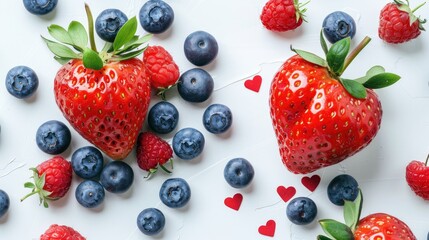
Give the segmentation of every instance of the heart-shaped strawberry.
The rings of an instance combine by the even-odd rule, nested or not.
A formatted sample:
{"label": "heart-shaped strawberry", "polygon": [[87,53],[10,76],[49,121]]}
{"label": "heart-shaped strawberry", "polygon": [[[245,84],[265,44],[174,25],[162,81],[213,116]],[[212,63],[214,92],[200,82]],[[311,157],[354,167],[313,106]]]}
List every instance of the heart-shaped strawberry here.
{"label": "heart-shaped strawberry", "polygon": [[366,37],[349,56],[350,38],[344,38],[328,48],[322,36],[322,44],[326,56],[326,60],[311,53],[300,50],[293,49],[298,55],[293,56],[284,63],[276,74],[271,85],[269,100],[273,126],[277,137],[280,153],[283,162],[291,172],[304,174],[309,173],[321,168],[335,164],[358,152],[370,143],[377,133],[380,127],[382,115],[381,104],[375,92],[371,88],[381,88],[392,84],[401,78],[393,73],[386,73],[381,66],[376,66],[370,69],[364,77],[353,80],[346,79],[341,77],[344,70],[370,39]]}
{"label": "heart-shaped strawberry", "polygon": [[225,198],[224,203],[226,206],[234,210],[238,211],[241,205],[243,198],[242,194],[238,193],[236,193],[233,197],[229,197]]}
{"label": "heart-shaped strawberry", "polygon": [[[145,118],[150,100],[150,83],[141,60],[134,58],[144,51],[144,48],[137,48],[148,41],[148,35],[136,39],[137,21],[134,16],[120,29],[113,43],[107,43],[103,50],[98,52],[95,47],[93,31],[89,31],[89,37],[91,48],[87,47],[88,43],[88,36],[82,24],[74,21],[70,24],[67,30],[57,25],[52,25],[48,28],[51,35],[57,42],[43,38],[50,50],[56,55],[55,59],[64,64],[59,70],[55,78],[54,89],[56,103],[69,123],[86,139],[114,159],[123,159],[129,154],[134,145]],[[90,28],[94,26],[91,14],[88,14]],[[78,50],[77,54],[72,48]],[[88,6],[86,11],[90,13]]]}

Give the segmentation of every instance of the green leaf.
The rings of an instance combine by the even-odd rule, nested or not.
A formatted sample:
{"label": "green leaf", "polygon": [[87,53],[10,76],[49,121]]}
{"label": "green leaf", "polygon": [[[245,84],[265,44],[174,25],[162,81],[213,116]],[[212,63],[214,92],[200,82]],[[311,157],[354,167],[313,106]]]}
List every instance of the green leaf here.
{"label": "green leaf", "polygon": [[145,48],[141,49],[131,52],[128,52],[128,53],[116,56],[114,58],[115,61],[121,61],[133,58],[138,56],[142,53],[144,52]]}
{"label": "green leaf", "polygon": [[69,58],[66,58],[55,56],[54,55],[54,59],[59,63],[62,65],[66,64],[67,63],[71,60],[73,59]]}
{"label": "green leaf", "polygon": [[132,17],[134,18],[129,19],[120,29],[118,32],[116,37],[113,43],[113,47],[114,51],[118,50],[127,43],[131,40],[132,40],[137,30],[137,21],[136,17]]}
{"label": "green leaf", "polygon": [[68,30],[69,35],[71,38],[74,44],[75,45],[82,49],[84,49],[87,47],[88,43],[88,35],[85,28],[81,23],[76,21],[72,21],[69,25]]}
{"label": "green leaf", "polygon": [[31,189],[35,188],[35,187],[34,183],[30,182],[26,182],[25,184],[24,182],[24,187],[27,188],[31,188]]}
{"label": "green leaf", "polygon": [[354,80],[357,81],[363,84],[365,82],[370,78],[380,73],[384,73],[385,71],[385,69],[381,66],[378,65],[374,66],[367,71],[365,76]]}
{"label": "green leaf", "polygon": [[46,39],[42,37],[50,50],[52,52],[57,56],[63,58],[67,58],[72,59],[79,58],[79,55],[76,53],[70,48],[62,44]]}
{"label": "green leaf", "polygon": [[58,41],[66,44],[73,45],[73,42],[68,32],[62,27],[58,25],[53,24],[48,27],[48,31],[51,36]]}
{"label": "green leaf", "polygon": [[93,69],[96,70],[100,70],[103,66],[103,61],[99,55],[98,54],[98,53],[93,50],[89,48],[85,48],[83,55],[83,65],[87,68]]}
{"label": "green leaf", "polygon": [[350,49],[350,37],[348,37],[338,41],[332,45],[327,54],[326,59],[330,68],[332,72],[339,76],[342,71],[344,66],[344,62],[347,56]]}
{"label": "green leaf", "polygon": [[383,88],[391,85],[397,82],[400,78],[401,77],[397,75],[392,73],[380,73],[371,77],[365,82],[363,84],[366,88],[375,89]]}
{"label": "green leaf", "polygon": [[328,51],[328,47],[323,34],[323,28],[320,32],[320,40],[321,46],[325,54],[325,56],[327,55]]}
{"label": "green leaf", "polygon": [[352,80],[344,79],[340,79],[340,81],[347,91],[348,92],[354,97],[360,99],[364,99],[366,96],[366,88],[360,83],[356,81]]}
{"label": "green leaf", "polygon": [[326,60],[310,52],[305,51],[303,50],[295,49],[291,48],[292,52],[293,51],[300,56],[305,60],[312,63],[323,67],[327,67],[328,66]]}
{"label": "green leaf", "polygon": [[116,52],[118,53],[115,54],[120,54],[124,52],[130,51],[137,48],[146,43],[151,39],[152,35],[153,34],[148,34],[139,38],[138,36],[135,36],[130,42],[126,43],[122,49]]}
{"label": "green leaf", "polygon": [[317,240],[333,240],[333,239],[322,235],[318,235],[317,238]]}
{"label": "green leaf", "polygon": [[353,231],[356,227],[360,219],[360,216],[362,208],[362,196],[360,188],[358,194],[358,195],[354,201],[351,201],[345,200],[344,209],[344,218],[346,223],[352,230]]}
{"label": "green leaf", "polygon": [[324,232],[334,239],[349,240],[353,240],[354,238],[353,233],[350,228],[346,225],[342,223],[335,220],[329,219],[322,219],[324,220],[319,220],[319,224],[320,224]]}

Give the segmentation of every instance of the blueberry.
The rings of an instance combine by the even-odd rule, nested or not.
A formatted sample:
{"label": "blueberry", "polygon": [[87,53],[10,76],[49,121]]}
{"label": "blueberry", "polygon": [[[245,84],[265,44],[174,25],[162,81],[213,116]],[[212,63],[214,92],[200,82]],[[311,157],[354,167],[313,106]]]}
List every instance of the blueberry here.
{"label": "blueberry", "polygon": [[100,13],[96,19],[95,24],[95,29],[97,33],[98,36],[102,39],[109,42],[113,42],[119,30],[125,23],[128,19],[126,15],[121,11],[118,9],[106,9]]}
{"label": "blueberry", "polygon": [[232,114],[230,109],[226,106],[222,104],[211,104],[205,111],[203,115],[203,124],[207,131],[212,132],[210,133],[218,134],[226,132],[230,127],[232,123]]}
{"label": "blueberry", "polygon": [[79,204],[86,208],[94,208],[100,205],[103,201],[105,196],[105,192],[103,187],[99,182],[92,180],[83,180],[77,187],[75,191],[75,197]]}
{"label": "blueberry", "polygon": [[50,13],[56,7],[58,0],[23,0],[24,5],[27,10],[28,11],[33,14],[38,15],[44,15]]}
{"label": "blueberry", "polygon": [[131,186],[134,180],[134,173],[132,169],[128,164],[123,161],[112,161],[105,165],[101,173],[100,180],[103,187],[108,191],[114,193],[122,193],[128,190]]}
{"label": "blueberry", "polygon": [[249,185],[253,179],[254,175],[254,169],[250,162],[247,160],[243,158],[234,158],[234,159],[229,160],[224,169],[224,177],[228,184],[231,186],[235,188],[243,188]]}
{"label": "blueberry", "polygon": [[208,64],[213,61],[216,57],[218,53],[218,44],[215,38],[210,34],[204,31],[197,31],[188,35],[184,43],[184,52],[187,59],[193,64],[197,66],[203,66]]}
{"label": "blueberry", "polygon": [[141,8],[139,14],[140,23],[144,30],[150,33],[157,34],[161,33],[165,31],[172,25],[174,18],[174,12],[170,5],[165,2],[161,0],[148,0]]}
{"label": "blueberry", "polygon": [[204,148],[205,143],[205,139],[202,133],[196,129],[192,128],[183,128],[174,135],[172,143],[173,149],[175,154],[180,158],[186,160],[190,160],[199,156],[202,152]]}
{"label": "blueberry", "polygon": [[180,77],[178,81],[177,88],[180,95],[184,100],[191,102],[200,103],[205,101],[211,96],[214,87],[214,83],[213,79],[209,73],[203,69],[197,68],[193,68],[183,73]]}
{"label": "blueberry", "polygon": [[177,109],[174,105],[166,101],[162,101],[157,103],[149,110],[148,117],[148,124],[151,129],[155,132],[161,134],[166,134],[172,132],[176,127],[178,123],[179,117],[179,113]]}
{"label": "blueberry", "polygon": [[354,201],[358,195],[359,192],[358,183],[353,177],[347,174],[341,174],[332,179],[327,188],[327,192],[329,200],[336,205],[341,206],[345,205],[344,204],[344,200]]}
{"label": "blueberry", "polygon": [[0,218],[2,218],[8,211],[10,204],[10,200],[8,194],[4,191],[0,189]]}
{"label": "blueberry", "polygon": [[38,129],[36,133],[36,142],[38,146],[42,151],[46,153],[56,155],[54,154],[59,154],[63,152],[67,149],[71,142],[71,133],[68,127],[63,123],[59,121],[55,120],[51,120],[42,124]]}
{"label": "blueberry", "polygon": [[137,225],[140,230],[143,234],[148,235],[150,236],[155,235],[162,231],[165,225],[165,218],[163,214],[159,209],[153,208],[147,208],[140,212],[140,213],[137,218]]}
{"label": "blueberry", "polygon": [[317,207],[313,200],[307,197],[299,197],[292,199],[287,206],[286,213],[288,219],[293,223],[299,225],[305,225],[311,223],[315,218],[317,214]]}
{"label": "blueberry", "polygon": [[165,181],[162,185],[160,189],[159,196],[162,202],[167,206],[171,208],[180,208],[184,206],[189,202],[191,195],[191,190],[188,184],[184,179],[180,178],[170,178]]}
{"label": "blueberry", "polygon": [[336,11],[331,13],[324,19],[323,24],[323,32],[325,36],[329,42],[334,43],[344,38],[348,37],[353,38],[356,32],[356,25],[354,20],[351,16],[344,12],[340,11]]}
{"label": "blueberry", "polygon": [[71,161],[72,167],[76,175],[82,178],[87,179],[98,177],[102,171],[104,159],[101,151],[94,147],[90,146],[86,146],[78,149],[72,154]]}
{"label": "blueberry", "polygon": [[17,98],[22,99],[27,98],[33,95],[36,91],[38,87],[39,83],[38,77],[35,72],[35,71],[30,68],[26,66],[16,66],[9,70],[6,76],[6,88],[9,93]]}

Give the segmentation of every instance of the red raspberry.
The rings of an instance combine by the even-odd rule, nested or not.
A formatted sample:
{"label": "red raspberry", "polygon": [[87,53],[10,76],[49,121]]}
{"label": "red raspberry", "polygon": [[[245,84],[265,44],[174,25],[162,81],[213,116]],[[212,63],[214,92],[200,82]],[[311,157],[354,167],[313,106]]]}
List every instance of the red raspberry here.
{"label": "red raspberry", "polygon": [[144,52],[143,61],[147,70],[149,74],[152,88],[157,89],[166,89],[172,86],[176,83],[180,76],[179,69],[177,65],[174,61],[170,53],[161,46],[148,46]]}
{"label": "red raspberry", "polygon": [[380,38],[385,41],[389,43],[401,43],[406,42],[418,37],[423,29],[424,30],[422,25],[425,21],[418,18],[412,13],[424,4],[419,5],[415,10],[411,10],[408,3],[404,3],[399,0],[395,0],[394,3],[389,3],[384,6],[380,13],[380,18],[378,32]]}
{"label": "red raspberry", "polygon": [[172,172],[163,166],[167,161],[172,161],[173,151],[169,143],[164,140],[153,133],[149,132],[144,132],[139,135],[137,142],[136,154],[137,158],[138,166],[142,169],[149,172],[147,178],[153,173],[157,171],[158,166],[166,172],[170,173]]}
{"label": "red raspberry", "polygon": [[61,225],[53,224],[40,236],[40,240],[86,240],[86,238],[84,237],[78,232],[72,228],[64,225]]}
{"label": "red raspberry", "polygon": [[295,29],[301,25],[304,19],[304,14],[306,10],[302,7],[309,2],[303,4],[299,3],[299,0],[269,0],[265,5],[260,16],[263,25],[269,30],[281,32]]}
{"label": "red raspberry", "polygon": [[429,200],[429,167],[424,162],[414,160],[409,163],[406,168],[406,180],[411,189],[415,192],[415,194],[421,197],[426,200]]}
{"label": "red raspberry", "polygon": [[30,168],[33,172],[33,176],[34,182],[27,182],[24,186],[33,190],[21,200],[22,201],[28,197],[35,194],[39,194],[40,202],[46,207],[48,207],[48,203],[47,200],[56,200],[63,197],[68,191],[71,185],[72,179],[72,168],[71,163],[60,156],[56,156],[52,158],[45,161],[40,164],[35,168]]}

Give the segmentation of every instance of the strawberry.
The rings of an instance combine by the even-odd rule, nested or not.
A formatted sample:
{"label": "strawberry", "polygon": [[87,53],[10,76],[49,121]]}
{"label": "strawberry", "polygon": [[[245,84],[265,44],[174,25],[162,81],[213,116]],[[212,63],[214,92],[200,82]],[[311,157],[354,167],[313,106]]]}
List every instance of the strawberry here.
{"label": "strawberry", "polygon": [[381,104],[376,94],[371,88],[381,88],[392,84],[401,78],[394,74],[385,72],[384,68],[377,66],[370,69],[364,77],[354,80],[345,79],[340,76],[354,58],[371,39],[366,37],[349,56],[350,38],[343,39],[328,48],[324,39],[321,34],[322,45],[326,56],[326,60],[311,53],[302,50],[292,49],[298,54],[288,59],[280,68],[272,81],[269,98],[271,118],[279,146],[280,154],[283,162],[291,172],[304,174],[309,173],[321,168],[335,164],[358,152],[370,143],[378,131],[381,123],[382,113]]}
{"label": "strawberry", "polygon": [[143,170],[148,171],[148,177],[155,173],[159,167],[168,173],[172,172],[163,165],[169,161],[172,164],[173,151],[169,143],[164,140],[153,133],[149,132],[140,133],[137,141],[136,154],[138,166]]}
{"label": "strawberry", "polygon": [[86,238],[81,235],[81,234],[71,227],[63,225],[53,224],[40,236],[40,240],[86,240]]}
{"label": "strawberry", "polygon": [[264,6],[261,13],[260,18],[263,25],[269,30],[280,32],[292,30],[297,28],[302,25],[302,22],[305,21],[304,14],[306,11],[304,7],[308,2],[302,4],[297,0],[269,0]]}
{"label": "strawberry", "polygon": [[353,202],[345,200],[344,211],[345,224],[335,220],[329,219],[322,219],[318,221],[324,231],[330,237],[320,235],[316,238],[319,240],[367,240],[371,239],[384,240],[392,240],[396,239],[407,240],[415,240],[417,239],[406,223],[391,215],[384,213],[373,213],[361,219],[360,218],[362,207],[362,196],[360,191],[357,198]]}
{"label": "strawberry", "polygon": [[40,164],[35,168],[30,169],[33,173],[32,179],[33,177],[34,182],[25,182],[24,187],[32,189],[32,191],[21,199],[21,201],[25,200],[26,198],[35,194],[39,194],[40,204],[43,203],[44,207],[48,207],[48,200],[57,200],[65,196],[69,189],[71,185],[72,179],[72,167],[70,162],[60,156],[56,156],[45,161]]}
{"label": "strawberry", "polygon": [[145,48],[138,48],[149,40],[150,34],[139,38],[135,35],[137,28],[137,21],[135,17],[126,22],[119,31],[113,43],[106,43],[103,49],[98,53],[95,45],[93,29],[93,20],[87,5],[86,6],[89,21],[89,41],[91,46],[87,48],[88,40],[88,35],[83,25],[75,21],[71,22],[67,30],[57,25],[51,25],[48,29],[50,34],[56,41],[44,39],[48,47],[55,55],[55,59],[64,64],[56,74],[54,85],[55,100],[63,114],[73,128],[86,139],[114,159],[123,159],[129,154],[135,143],[138,133],[143,125],[150,101],[150,83],[144,67],[142,61],[136,58]]}
{"label": "strawberry", "polygon": [[407,165],[406,170],[406,180],[411,189],[415,192],[415,194],[421,197],[425,200],[429,200],[429,166],[427,166],[429,158],[429,156],[428,156],[425,162],[418,161],[416,160],[412,161]]}
{"label": "strawberry", "polygon": [[423,24],[427,21],[421,19],[414,15],[414,12],[426,3],[421,4],[413,10],[410,8],[408,0],[406,0],[406,3],[400,0],[394,0],[394,2],[389,3],[384,6],[380,13],[379,22],[378,33],[380,38],[388,43],[392,43],[396,44],[406,42],[416,38],[420,35],[422,29],[424,31]]}
{"label": "strawberry", "polygon": [[146,68],[150,78],[151,87],[157,90],[159,95],[160,95],[164,98],[165,91],[169,89],[175,85],[179,78],[180,74],[178,65],[174,61],[170,53],[166,49],[161,46],[148,46],[144,52],[143,61],[144,65]]}

